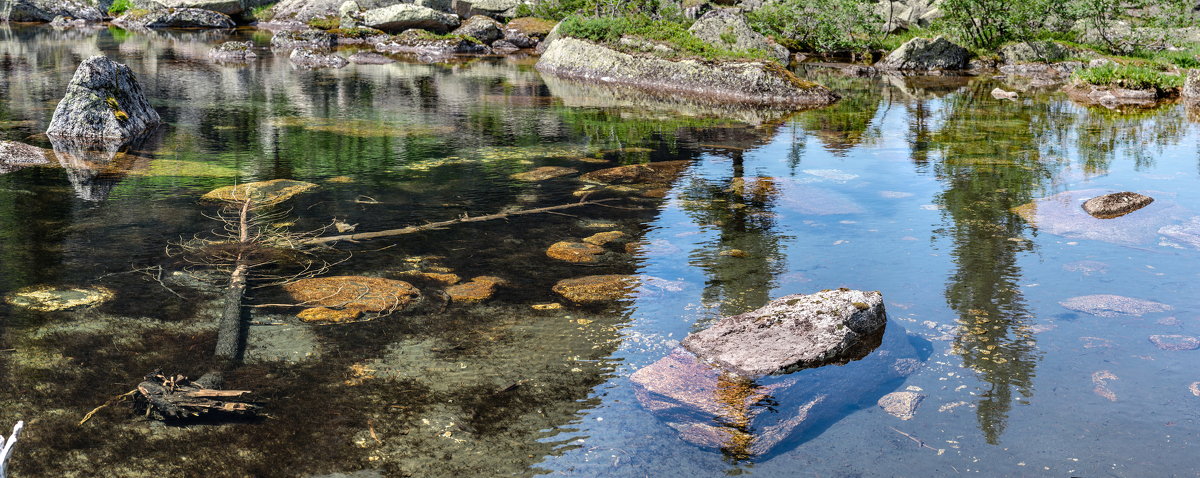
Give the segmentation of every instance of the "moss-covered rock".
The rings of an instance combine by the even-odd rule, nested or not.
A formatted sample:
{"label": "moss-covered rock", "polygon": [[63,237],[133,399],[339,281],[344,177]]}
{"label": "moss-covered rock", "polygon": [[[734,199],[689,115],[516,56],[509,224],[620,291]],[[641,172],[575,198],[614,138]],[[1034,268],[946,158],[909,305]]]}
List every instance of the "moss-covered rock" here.
{"label": "moss-covered rock", "polygon": [[546,251],[546,255],[551,258],[568,262],[579,263],[589,263],[597,261],[599,255],[606,251],[601,247],[593,244],[579,242],[565,241],[561,241],[551,245]]}
{"label": "moss-covered rock", "polygon": [[39,286],[18,290],[5,297],[5,301],[11,305],[26,309],[38,311],[57,311],[99,305],[112,299],[116,294],[108,288],[98,286],[75,288],[57,288],[49,286]]}
{"label": "moss-covered rock", "polygon": [[260,205],[271,205],[280,203],[297,195],[318,187],[316,184],[288,179],[278,179],[267,181],[262,181],[218,188],[202,196],[202,200],[211,201],[218,201],[241,202],[251,198]]}
{"label": "moss-covered rock", "polygon": [[551,289],[572,302],[583,304],[608,302],[620,299],[628,295],[636,285],[636,277],[627,275],[593,275],[561,280]]}

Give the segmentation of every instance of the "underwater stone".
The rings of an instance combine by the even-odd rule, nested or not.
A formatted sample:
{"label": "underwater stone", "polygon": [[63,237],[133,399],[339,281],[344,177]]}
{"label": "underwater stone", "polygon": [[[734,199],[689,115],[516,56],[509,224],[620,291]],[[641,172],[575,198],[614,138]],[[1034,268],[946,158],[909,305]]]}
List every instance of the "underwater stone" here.
{"label": "underwater stone", "polygon": [[1075,297],[1059,302],[1061,306],[1070,310],[1108,318],[1123,316],[1141,316],[1147,313],[1155,313],[1173,310],[1173,306],[1151,301],[1109,294],[1100,294]]}
{"label": "underwater stone", "polygon": [[724,318],[705,330],[688,335],[681,343],[683,347],[724,370],[741,376],[754,378],[833,363],[844,363],[862,355],[860,349],[879,336],[887,321],[881,293],[846,289],[822,291],[811,295],[798,294],[781,297],[754,311]]}
{"label": "underwater stone", "polygon": [[561,280],[551,289],[571,301],[577,303],[595,303],[613,301],[623,298],[632,291],[637,282],[636,277],[627,275],[593,275]]}
{"label": "underwater stone", "polygon": [[1137,214],[1130,214],[1106,220],[1097,220],[1080,207],[1081,203],[1106,191],[1093,189],[1089,190],[1067,191],[1033,201],[1011,209],[1040,232],[1053,234],[1065,237],[1093,240],[1119,244],[1136,245],[1151,244],[1157,237],[1156,232],[1183,219],[1187,213],[1179,205],[1164,201],[1156,201]]}
{"label": "underwater stone", "polygon": [[4,298],[6,302],[14,306],[31,310],[48,312],[95,306],[111,300],[115,295],[113,291],[107,288],[99,286],[80,288],[56,288],[48,286],[40,286],[15,291]]}
{"label": "underwater stone", "polygon": [[491,298],[495,293],[496,287],[505,283],[503,279],[491,276],[479,276],[466,283],[455,285],[447,288],[446,292],[450,297],[453,302],[480,302]]}
{"label": "underwater stone", "polygon": [[1127,191],[1108,194],[1090,199],[1083,203],[1082,207],[1086,212],[1094,217],[1102,219],[1111,219],[1125,215],[1149,205],[1155,200],[1151,197]]}
{"label": "underwater stone", "polygon": [[244,42],[232,41],[223,43],[209,52],[210,58],[216,61],[243,62],[256,58],[257,56],[253,49],[254,43],[247,41]]}
{"label": "underwater stone", "polygon": [[395,63],[396,60],[380,54],[372,52],[358,52],[348,56],[348,61],[355,64],[370,65],[381,65]]}
{"label": "underwater stone", "polygon": [[620,231],[610,231],[606,232],[602,232],[594,234],[581,240],[585,243],[597,246],[602,246],[612,242],[620,241],[628,237],[628,235]]}
{"label": "underwater stone", "polygon": [[1192,336],[1180,335],[1152,335],[1148,338],[1158,349],[1174,351],[1193,350],[1200,348],[1200,339]]}
{"label": "underwater stone", "polygon": [[409,283],[403,281],[361,276],[333,276],[304,279],[284,285],[283,289],[295,300],[306,305],[346,309],[355,309],[366,312],[380,312],[401,310],[421,296],[420,291]]}
{"label": "underwater stone", "polygon": [[14,141],[0,141],[0,174],[11,172],[27,167],[34,166],[43,166],[51,164],[50,155],[53,152],[38,147]]}
{"label": "underwater stone", "polygon": [[1007,100],[1016,100],[1018,97],[1018,93],[1006,91],[999,88],[994,88],[991,92],[991,96],[996,99]]}
{"label": "underwater stone", "polygon": [[552,166],[544,166],[526,172],[513,174],[510,177],[517,180],[526,181],[542,181],[568,175],[574,174],[578,172],[576,169],[566,167]]}
{"label": "underwater stone", "polygon": [[672,181],[692,163],[687,160],[676,160],[641,164],[627,165],[593,171],[583,175],[579,178],[585,181],[603,184],[641,184],[648,183],[653,184],[668,183]]}
{"label": "underwater stone", "polygon": [[915,392],[906,391],[889,393],[878,400],[877,405],[886,412],[902,420],[909,420],[913,418],[918,407],[926,396]]}
{"label": "underwater stone", "polygon": [[318,187],[316,184],[286,179],[278,179],[267,181],[262,181],[218,188],[203,195],[201,200],[241,202],[251,198],[259,205],[272,205],[280,203],[297,195]]}
{"label": "underwater stone", "polygon": [[578,242],[560,241],[550,246],[546,252],[547,256],[554,259],[577,263],[588,263],[597,261],[597,256],[606,251],[603,248],[593,244]]}
{"label": "underwater stone", "polygon": [[306,322],[342,323],[355,321],[362,316],[363,311],[358,309],[333,309],[325,307],[306,308],[295,316]]}
{"label": "underwater stone", "polygon": [[94,56],[82,61],[67,87],[64,97],[57,105],[46,134],[52,138],[67,138],[91,141],[120,141],[136,137],[157,126],[161,121],[157,112],[151,107],[131,69],[104,56]]}
{"label": "underwater stone", "polygon": [[1157,232],[1168,239],[1174,241],[1178,242],[1196,249],[1200,249],[1200,217],[1192,217],[1190,220],[1182,224],[1174,224],[1161,227]]}

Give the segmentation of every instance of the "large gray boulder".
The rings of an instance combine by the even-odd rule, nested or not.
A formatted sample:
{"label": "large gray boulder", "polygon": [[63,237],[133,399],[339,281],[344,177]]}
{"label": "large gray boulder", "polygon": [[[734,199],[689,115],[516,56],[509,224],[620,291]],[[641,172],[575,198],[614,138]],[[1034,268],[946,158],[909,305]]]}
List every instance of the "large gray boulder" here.
{"label": "large gray boulder", "polygon": [[476,39],[485,44],[489,44],[504,37],[502,30],[502,25],[492,18],[484,15],[477,15],[471,17],[465,21],[456,29],[452,33]]}
{"label": "large gray boulder", "polygon": [[798,108],[829,105],[840,97],[824,86],[804,81],[772,61],[744,61],[715,63],[689,59],[672,60],[653,55],[638,55],[622,52],[602,45],[571,37],[563,37],[554,41],[541,56],[535,67],[543,73],[574,80],[635,88],[653,94],[665,96],[680,96],[711,103],[736,104]]}
{"label": "large gray boulder", "polygon": [[89,21],[102,21],[105,15],[95,6],[87,2],[76,0],[7,0],[0,3],[0,20],[15,22],[50,22],[60,16]]}
{"label": "large gray boulder", "polygon": [[940,36],[933,39],[921,38],[914,38],[902,45],[874,66],[881,70],[906,71],[925,71],[958,70],[965,69],[968,65],[970,53],[967,49],[951,42]]}
{"label": "large gray boulder", "polygon": [[738,8],[723,8],[710,11],[702,16],[689,28],[689,32],[701,40],[728,50],[743,51],[755,49],[764,51],[781,63],[787,64],[789,59],[789,53],[786,48],[771,41],[767,38],[751,29],[745,17]]}
{"label": "large gray boulder", "polygon": [[401,32],[410,29],[421,29],[441,33],[445,33],[459,26],[460,20],[456,15],[440,12],[430,8],[412,4],[397,4],[385,7],[367,10],[348,14],[355,19],[357,24],[391,33]]}
{"label": "large gray boulder", "polygon": [[811,295],[795,294],[776,299],[760,309],[722,319],[708,329],[691,334],[681,342],[682,346],[708,362],[724,370],[744,377],[753,378],[846,361],[861,356],[861,348],[882,330],[887,321],[881,293],[844,289],[822,291]]}
{"label": "large gray boulder", "polygon": [[722,450],[725,454],[744,459],[756,456],[765,458],[803,437],[809,437],[856,411],[872,404],[901,385],[904,378],[921,369],[922,360],[907,333],[896,322],[881,326],[873,342],[853,361],[841,366],[828,366],[803,370],[783,376],[770,376],[755,380],[730,375],[708,365],[686,350],[678,349],[666,357],[633,373],[630,377],[638,402],[660,421],[677,432],[681,439],[701,447]]}
{"label": "large gray boulder", "polygon": [[247,9],[243,0],[142,0],[134,2],[135,7],[139,9],[150,10],[195,8],[213,11],[232,16],[241,14]]}
{"label": "large gray boulder", "polygon": [[139,11],[127,13],[112,22],[123,27],[156,29],[165,28],[184,28],[223,29],[236,27],[236,23],[227,15],[214,11],[195,8],[176,8],[172,9],[163,9],[146,12]]}
{"label": "large gray boulder", "polygon": [[56,137],[102,142],[121,141],[136,137],[156,127],[161,121],[157,112],[151,107],[131,69],[104,56],[94,56],[82,62],[67,87],[65,95],[56,108],[46,133],[52,139]]}
{"label": "large gray boulder", "polygon": [[337,36],[321,30],[310,29],[308,30],[281,30],[274,33],[271,40],[271,48],[276,49],[308,48],[311,49],[331,49],[336,47],[338,43]]}
{"label": "large gray boulder", "polygon": [[468,16],[483,15],[498,19],[510,19],[516,16],[517,7],[524,1],[520,0],[478,0],[462,1],[460,0],[456,2],[456,10],[466,11]]}

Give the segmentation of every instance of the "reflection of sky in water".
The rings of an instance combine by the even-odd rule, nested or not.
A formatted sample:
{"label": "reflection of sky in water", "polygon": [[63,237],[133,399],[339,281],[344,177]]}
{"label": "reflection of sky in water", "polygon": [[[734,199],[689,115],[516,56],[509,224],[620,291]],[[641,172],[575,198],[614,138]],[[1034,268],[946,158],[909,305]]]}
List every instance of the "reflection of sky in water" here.
{"label": "reflection of sky in water", "polygon": [[[345,347],[329,367],[342,371],[350,360],[400,374],[437,376],[436,393],[509,385],[536,362],[543,379],[563,355],[588,372],[551,384],[556,397],[519,396],[477,415],[520,429],[501,439],[505,452],[559,474],[582,476],[717,476],[742,472],[771,476],[984,474],[989,475],[1167,475],[1194,466],[1191,438],[1196,435],[1194,373],[1199,351],[1160,351],[1146,338],[1156,334],[1200,335],[1195,249],[1182,236],[1163,241],[1157,230],[1138,230],[1132,243],[1107,234],[1061,236],[1027,226],[1011,209],[1050,194],[1083,190],[1145,190],[1173,207],[1181,234],[1200,209],[1197,163],[1199,135],[1179,106],[1125,117],[1078,107],[1051,95],[1003,103],[988,96],[993,80],[940,79],[941,86],[894,79],[885,85],[835,78],[822,79],[848,95],[833,108],[802,113],[777,126],[729,129],[724,122],[566,106],[543,99],[543,85],[527,65],[488,61],[456,66],[405,64],[318,72],[293,71],[283,57],[268,56],[250,68],[213,67],[204,60],[213,37],[160,38],[55,36],[34,42],[0,41],[0,46],[29,60],[9,67],[13,76],[0,109],[3,138],[51,146],[37,136],[78,57],[104,51],[134,65],[170,126],[143,149],[112,162],[120,171],[31,167],[0,175],[0,287],[5,291],[32,284],[81,282],[159,259],[163,242],[207,224],[193,198],[219,184],[284,177],[319,182],[321,189],[294,202],[301,227],[319,226],[332,218],[380,229],[471,213],[576,200],[572,182],[516,183],[507,176],[542,165],[599,168],[598,152],[628,146],[656,148],[606,156],[621,161],[697,158],[669,192],[657,215],[615,212],[583,217],[634,232],[646,225],[633,267],[625,255],[592,269],[547,261],[544,246],[604,230],[579,226],[579,218],[553,217],[445,231],[374,256],[364,249],[353,267],[388,274],[405,255],[447,255],[462,275],[508,274],[526,281],[496,306],[425,322],[381,324],[369,334],[327,333],[322,340]],[[894,324],[933,343],[929,363],[900,386],[929,395],[912,421],[900,421],[869,403],[850,403],[841,421],[768,459],[731,465],[719,454],[689,445],[639,405],[628,376],[669,353],[678,340],[712,320],[758,307],[772,297],[838,287],[881,290]],[[529,317],[524,302],[548,302],[555,279],[586,273],[636,272],[642,283],[624,316],[572,309],[570,328],[553,315]],[[1175,310],[1136,318],[1100,318],[1066,310],[1059,301],[1090,294],[1116,294],[1168,303]],[[437,397],[425,417],[438,424],[460,421],[461,408]],[[593,320],[622,334],[616,356],[606,358],[609,337],[585,328]],[[421,456],[435,468],[443,454],[474,464],[456,444]],[[93,391],[79,402],[91,403],[111,395]],[[590,389],[611,363],[617,373]],[[559,454],[542,459],[546,448],[563,441]],[[418,421],[394,426],[427,434]],[[22,315],[18,326],[37,328],[37,321]],[[457,437],[483,432],[454,428]],[[483,403],[492,395],[463,395]]]}

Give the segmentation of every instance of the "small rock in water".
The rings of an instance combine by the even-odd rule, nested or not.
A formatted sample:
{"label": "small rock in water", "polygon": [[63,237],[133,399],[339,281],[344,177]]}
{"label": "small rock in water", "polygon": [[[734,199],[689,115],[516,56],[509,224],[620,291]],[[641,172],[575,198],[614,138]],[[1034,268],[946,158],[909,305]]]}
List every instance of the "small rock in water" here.
{"label": "small rock in water", "polygon": [[1194,350],[1200,347],[1200,340],[1193,336],[1179,335],[1152,335],[1148,338],[1157,348],[1164,350],[1178,351],[1187,350]]}
{"label": "small rock in water", "polygon": [[362,310],[356,309],[333,309],[325,307],[316,307],[303,310],[297,314],[297,317],[306,322],[339,323],[353,322],[360,318],[363,314]]}
{"label": "small rock in water", "polygon": [[1147,313],[1155,313],[1173,310],[1173,306],[1151,301],[1109,294],[1074,297],[1058,303],[1069,310],[1086,313],[1102,317],[1141,316]]}
{"label": "small rock in water", "polygon": [[798,294],[786,296],[772,301],[760,309],[722,319],[706,330],[690,334],[681,342],[682,346],[707,361],[731,373],[752,378],[781,373],[833,363],[844,363],[858,359],[878,346],[887,319],[881,293],[840,289],[824,291],[809,295]]}
{"label": "small rock in water", "polygon": [[104,56],[94,56],[82,61],[67,87],[63,98],[58,104],[45,134],[51,137],[96,141],[126,140],[140,135],[160,124],[161,120],[157,112],[151,107],[131,69]]}
{"label": "small rock in water", "polygon": [[637,283],[637,277],[626,275],[593,275],[561,280],[551,289],[571,301],[577,303],[594,303],[614,301],[623,298],[633,290]]}
{"label": "small rock in water", "polygon": [[534,304],[530,306],[533,310],[545,311],[550,310],[558,310],[563,308],[562,304],[555,302],[554,303]]}
{"label": "small rock in water", "polygon": [[677,160],[620,166],[586,173],[580,177],[581,180],[603,184],[645,184],[670,183],[690,165],[692,161],[684,160]]}
{"label": "small rock in water", "polygon": [[349,61],[338,55],[330,53],[326,53],[308,48],[296,48],[290,54],[289,59],[294,65],[304,68],[316,69],[317,68],[342,68],[349,64]]}
{"label": "small rock in water", "polygon": [[620,231],[608,231],[594,234],[582,240],[583,242],[598,246],[603,246],[609,243],[622,240],[628,236],[625,233]]}
{"label": "small rock in water", "polygon": [[517,180],[524,181],[542,181],[577,173],[578,171],[572,168],[555,166],[543,166],[526,172],[513,174],[510,177]]}
{"label": "small rock in water", "polygon": [[1189,389],[1194,396],[1200,397],[1200,382],[1192,382],[1194,383],[1190,384]]}
{"label": "small rock in water", "polygon": [[925,397],[925,395],[910,391],[889,393],[878,400],[877,405],[888,413],[902,420],[908,420],[913,418],[918,407]]}
{"label": "small rock in water", "polygon": [[1154,200],[1153,198],[1133,192],[1119,192],[1092,198],[1083,203],[1082,207],[1086,212],[1094,217],[1102,219],[1111,219],[1125,215],[1151,204]]}
{"label": "small rock in water", "polygon": [[318,187],[316,184],[286,179],[278,179],[267,181],[262,181],[218,188],[202,196],[202,200],[217,201],[241,202],[251,198],[259,205],[272,205],[280,203],[294,196]]}
{"label": "small rock in water", "polygon": [[233,62],[244,62],[255,59],[258,55],[253,51],[254,43],[247,41],[243,42],[233,41],[222,43],[222,44],[210,51],[210,56],[214,61]]}
{"label": "small rock in water", "polygon": [[497,277],[487,276],[479,276],[466,283],[455,285],[447,288],[446,292],[450,297],[453,302],[480,302],[491,298],[495,293],[496,287],[507,282]]}
{"label": "small rock in water", "polygon": [[577,263],[588,263],[597,261],[597,256],[605,252],[602,247],[592,244],[581,242],[560,241],[550,246],[546,252],[547,256],[554,259]]}
{"label": "small rock in water", "polygon": [[1178,318],[1174,317],[1167,317],[1156,321],[1156,324],[1160,325],[1169,326],[1178,326],[1182,324],[1182,323]]}
{"label": "small rock in water", "polygon": [[108,288],[97,286],[82,288],[66,288],[60,289],[47,286],[40,286],[19,290],[7,296],[4,300],[11,305],[31,310],[47,312],[65,310],[83,307],[89,307],[101,304],[110,300],[115,296],[114,292]]}
{"label": "small rock in water", "polygon": [[1015,101],[1018,97],[1018,94],[1015,92],[1011,92],[1003,90],[999,88],[995,88],[990,92],[993,98],[1004,100],[1011,100]]}
{"label": "small rock in water", "polygon": [[739,249],[726,249],[728,250],[723,250],[718,253],[721,256],[733,257],[738,258],[744,258],[749,257],[749,253],[743,250]]}

